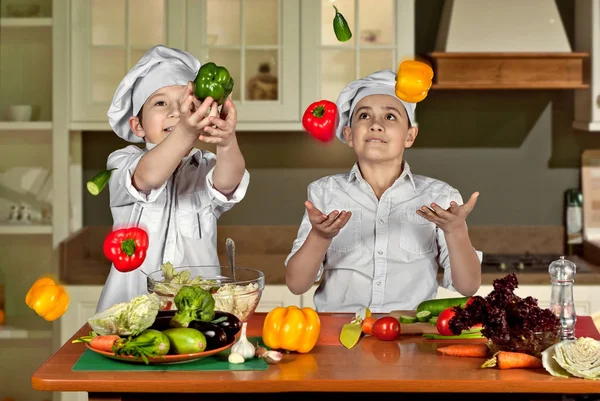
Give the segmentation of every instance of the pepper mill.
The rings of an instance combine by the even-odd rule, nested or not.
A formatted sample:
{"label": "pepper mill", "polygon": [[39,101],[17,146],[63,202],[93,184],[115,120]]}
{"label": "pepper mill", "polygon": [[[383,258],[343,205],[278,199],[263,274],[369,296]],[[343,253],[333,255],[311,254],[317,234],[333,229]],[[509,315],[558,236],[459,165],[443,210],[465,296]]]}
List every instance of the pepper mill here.
{"label": "pepper mill", "polygon": [[559,318],[561,326],[561,340],[571,340],[575,339],[574,331],[575,325],[577,319],[574,306],[573,295],[573,285],[576,272],[576,266],[573,262],[566,260],[564,256],[560,256],[558,260],[552,262],[548,268],[551,279],[551,294],[550,307],[554,314]]}

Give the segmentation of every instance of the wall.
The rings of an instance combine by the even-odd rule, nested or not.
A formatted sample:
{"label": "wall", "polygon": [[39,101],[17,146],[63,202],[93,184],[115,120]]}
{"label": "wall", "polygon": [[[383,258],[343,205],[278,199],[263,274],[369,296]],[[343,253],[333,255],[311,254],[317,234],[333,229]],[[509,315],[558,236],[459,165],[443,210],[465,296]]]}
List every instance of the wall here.
{"label": "wall", "polygon": [[[467,221],[471,225],[562,225],[563,194],[566,189],[579,186],[580,155],[583,149],[600,147],[600,134],[574,131],[571,127],[573,116],[573,92],[545,90],[500,91],[432,91],[425,101],[418,105],[417,114],[420,130],[415,146],[407,152],[406,157],[414,172],[444,180],[459,189],[466,200],[473,191],[481,191],[481,196],[475,209]],[[299,224],[303,211],[307,184],[322,176],[350,170],[354,160],[351,150],[338,142],[326,145],[313,142],[303,132],[242,132],[237,135],[251,175],[251,185],[243,202],[221,217],[220,224],[278,225]],[[84,181],[104,167],[109,152],[128,145],[110,132],[84,133]],[[417,27],[416,50],[419,55],[433,50],[443,0],[418,0],[416,11]],[[84,193],[84,225],[111,224],[107,191],[96,197]],[[571,40],[573,28],[573,2],[562,0],[557,2]]]}

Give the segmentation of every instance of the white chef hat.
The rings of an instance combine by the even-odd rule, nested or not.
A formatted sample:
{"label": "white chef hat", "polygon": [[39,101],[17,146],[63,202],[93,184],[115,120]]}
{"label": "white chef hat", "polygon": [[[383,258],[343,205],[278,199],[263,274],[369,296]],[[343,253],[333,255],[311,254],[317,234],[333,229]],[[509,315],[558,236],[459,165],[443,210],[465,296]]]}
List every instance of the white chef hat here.
{"label": "white chef hat", "polygon": [[110,107],[107,113],[111,127],[118,136],[130,142],[144,142],[144,140],[134,135],[129,126],[129,118],[138,114],[146,100],[157,90],[166,86],[179,85],[186,85],[190,81],[194,81],[201,64],[198,59],[188,52],[159,45],[147,51],[132,69],[128,72],[119,85],[115,93]]}
{"label": "white chef hat", "polygon": [[[353,81],[341,91],[336,103],[338,109],[339,121],[336,131],[336,135],[342,142],[346,142],[343,135],[343,127],[351,125],[351,119],[353,111],[358,102],[365,97],[370,95],[383,94],[392,96],[398,98],[395,93],[396,75],[393,71],[388,69],[375,72],[361,79]],[[410,103],[399,99],[405,108],[411,125],[414,125],[414,112],[416,107],[416,103]]]}

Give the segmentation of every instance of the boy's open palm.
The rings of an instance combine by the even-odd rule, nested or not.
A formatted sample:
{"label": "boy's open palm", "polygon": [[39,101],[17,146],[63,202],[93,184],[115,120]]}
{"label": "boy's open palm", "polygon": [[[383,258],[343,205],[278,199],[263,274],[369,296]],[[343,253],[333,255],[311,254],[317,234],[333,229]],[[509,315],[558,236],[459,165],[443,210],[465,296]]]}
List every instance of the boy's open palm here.
{"label": "boy's open palm", "polygon": [[334,238],[350,219],[352,213],[347,211],[338,212],[337,210],[332,211],[329,215],[326,215],[314,206],[311,201],[306,201],[305,204],[310,222],[312,226],[312,230],[321,237],[326,239],[330,239]]}
{"label": "boy's open palm", "polygon": [[432,203],[430,208],[426,206],[422,206],[420,210],[416,210],[417,214],[440,227],[446,234],[465,227],[465,222],[467,217],[474,208],[480,192],[474,192],[467,202],[459,206],[456,202],[452,201],[448,209],[444,209],[435,203]]}
{"label": "boy's open palm", "polygon": [[[205,127],[203,133],[199,138],[203,142],[216,144],[218,146],[227,147],[234,139],[237,120],[237,111],[230,95],[222,106],[220,116],[212,115],[209,118],[210,124]],[[217,103],[214,104],[216,110]]]}

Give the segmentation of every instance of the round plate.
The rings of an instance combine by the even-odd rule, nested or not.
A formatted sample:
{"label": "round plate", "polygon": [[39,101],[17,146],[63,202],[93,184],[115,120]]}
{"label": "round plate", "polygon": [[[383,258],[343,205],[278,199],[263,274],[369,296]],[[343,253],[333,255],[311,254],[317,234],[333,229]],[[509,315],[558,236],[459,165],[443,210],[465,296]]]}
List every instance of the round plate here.
{"label": "round plate", "polygon": [[[147,357],[149,364],[160,364],[181,363],[194,361],[217,354],[231,347],[235,343],[233,342],[223,347],[198,353],[182,354],[170,354],[162,356],[152,357]],[[137,363],[145,363],[142,357],[130,355],[116,355],[110,352],[98,350],[91,347],[86,343],[86,347],[90,350],[105,357],[121,361]]]}

